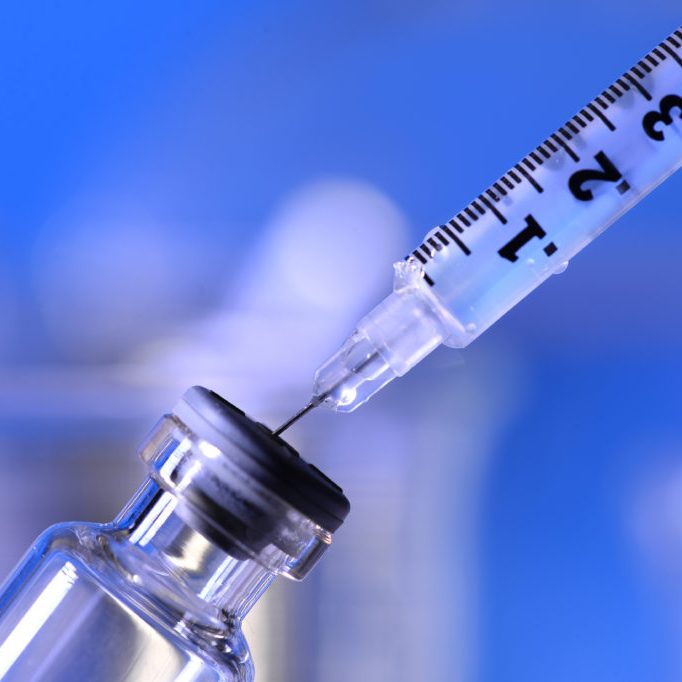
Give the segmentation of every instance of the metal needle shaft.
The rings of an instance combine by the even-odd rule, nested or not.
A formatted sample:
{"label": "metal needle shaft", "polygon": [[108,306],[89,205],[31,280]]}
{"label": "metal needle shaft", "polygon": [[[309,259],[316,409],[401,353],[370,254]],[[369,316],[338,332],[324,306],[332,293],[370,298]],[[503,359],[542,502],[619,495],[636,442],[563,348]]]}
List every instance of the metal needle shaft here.
{"label": "metal needle shaft", "polygon": [[277,429],[273,431],[273,435],[278,436],[302,417],[321,403],[323,398],[317,397],[311,400],[305,407],[300,410],[282,425]]}
{"label": "metal needle shaft", "polygon": [[[310,402],[287,421],[277,429],[273,431],[273,435],[278,436],[306,414],[326,400],[332,394],[344,383],[347,377],[342,377],[322,394],[313,397]],[[353,366],[350,373],[355,374],[359,374],[367,367],[379,357],[379,353],[375,350],[366,357],[355,366]]]}

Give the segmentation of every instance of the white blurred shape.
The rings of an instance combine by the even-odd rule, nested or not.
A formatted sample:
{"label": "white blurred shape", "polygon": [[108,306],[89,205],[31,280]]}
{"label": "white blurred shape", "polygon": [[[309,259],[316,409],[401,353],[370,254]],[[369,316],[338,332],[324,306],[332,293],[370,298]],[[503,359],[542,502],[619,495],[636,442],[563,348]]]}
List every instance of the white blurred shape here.
{"label": "white blurred shape", "polygon": [[264,229],[262,239],[235,259],[234,254],[225,254],[225,268],[236,268],[223,308],[179,336],[159,339],[140,350],[131,369],[133,381],[146,386],[165,381],[183,384],[201,382],[221,390],[239,404],[258,413],[280,403],[284,412],[298,406],[290,397],[283,403],[276,397],[295,390],[307,395],[316,365],[345,337],[359,317],[391,290],[392,278],[391,263],[403,256],[406,240],[405,220],[392,201],[368,183],[350,180],[330,180],[309,185],[289,197]]}
{"label": "white blurred shape", "polygon": [[253,255],[258,260],[243,271],[238,299],[249,307],[276,308],[283,306],[309,310],[311,306],[328,310],[359,306],[381,288],[389,289],[392,274],[391,263],[403,256],[405,221],[397,207],[382,193],[367,183],[354,180],[328,180],[312,183],[290,196],[276,213],[267,228],[266,236]]}
{"label": "white blurred shape", "polygon": [[201,266],[199,260],[191,258],[177,231],[159,223],[133,207],[122,208],[114,199],[95,202],[86,202],[55,217],[41,236],[35,251],[35,282],[44,320],[58,348],[70,356],[88,360],[118,357],[135,344],[161,332],[188,300],[188,281],[197,278]]}
{"label": "white blurred shape", "polygon": [[636,539],[647,560],[652,564],[658,575],[678,586],[676,590],[682,598],[682,464],[667,459],[666,465],[659,468],[654,474],[642,482],[634,508],[634,530]]}
{"label": "white blurred shape", "polygon": [[[672,639],[676,643],[682,639],[682,463],[679,456],[680,444],[669,447],[662,453],[651,453],[651,444],[647,444],[647,458],[660,462],[653,472],[647,472],[643,479],[638,481],[632,512],[632,528],[635,541],[646,569],[643,575],[649,592],[658,596],[658,601],[668,613]],[[682,679],[682,654],[677,646],[673,672],[670,679]]]}

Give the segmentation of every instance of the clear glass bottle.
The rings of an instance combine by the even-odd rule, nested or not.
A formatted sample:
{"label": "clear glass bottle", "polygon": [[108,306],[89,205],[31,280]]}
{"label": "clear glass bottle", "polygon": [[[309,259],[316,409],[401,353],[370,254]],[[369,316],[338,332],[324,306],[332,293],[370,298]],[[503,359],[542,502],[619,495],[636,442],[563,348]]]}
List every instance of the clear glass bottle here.
{"label": "clear glass bottle", "polygon": [[350,507],[340,488],[304,460],[282,440],[212,392],[198,386],[187,391],[172,413],[161,419],[139,451],[149,470],[149,477],[112,524],[69,523],[56,525],[41,535],[3,587],[0,597],[0,680],[60,682],[129,680],[142,682],[251,681],[255,670],[241,628],[242,619],[278,573],[298,580],[305,576],[328,546]]}

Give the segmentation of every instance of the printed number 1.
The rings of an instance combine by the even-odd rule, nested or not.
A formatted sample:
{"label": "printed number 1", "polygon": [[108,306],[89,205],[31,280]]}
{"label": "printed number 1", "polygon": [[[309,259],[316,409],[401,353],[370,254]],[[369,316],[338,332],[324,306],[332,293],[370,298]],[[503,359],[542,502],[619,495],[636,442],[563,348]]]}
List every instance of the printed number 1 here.
{"label": "printed number 1", "polygon": [[[518,251],[528,243],[535,238],[543,239],[547,234],[531,214],[525,217],[526,227],[522,230],[498,251],[499,255],[503,258],[513,263],[518,260]],[[557,250],[556,245],[551,241],[543,250],[548,257],[554,254]]]}

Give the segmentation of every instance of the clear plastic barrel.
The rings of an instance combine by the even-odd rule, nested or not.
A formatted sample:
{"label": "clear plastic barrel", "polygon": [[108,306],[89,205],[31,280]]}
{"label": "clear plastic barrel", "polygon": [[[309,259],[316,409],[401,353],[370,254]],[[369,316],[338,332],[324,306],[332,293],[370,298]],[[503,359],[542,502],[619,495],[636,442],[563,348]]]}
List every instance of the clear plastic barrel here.
{"label": "clear plastic barrel", "polygon": [[441,343],[458,348],[465,347],[552,274],[563,271],[570,259],[682,165],[682,31],[676,31],[451,220],[428,233],[420,246],[403,262],[396,265],[397,273],[394,293],[362,319],[341,349],[319,368],[315,378],[314,398],[340,411],[353,411],[393,378],[402,375]]}

